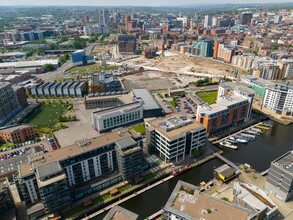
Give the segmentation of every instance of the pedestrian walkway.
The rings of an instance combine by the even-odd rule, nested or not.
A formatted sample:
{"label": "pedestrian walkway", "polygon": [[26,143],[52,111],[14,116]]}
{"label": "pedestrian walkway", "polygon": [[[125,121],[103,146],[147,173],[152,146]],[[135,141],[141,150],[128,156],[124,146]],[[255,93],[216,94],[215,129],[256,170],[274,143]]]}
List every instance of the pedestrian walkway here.
{"label": "pedestrian walkway", "polygon": [[167,181],[174,177],[174,176],[171,175],[143,189],[138,191],[139,192],[134,192],[134,193],[126,197],[125,198],[118,201],[100,210],[82,219],[84,220],[88,220],[93,218],[103,213],[104,212],[109,210],[115,206],[120,204],[142,193],[163,183],[166,181]]}

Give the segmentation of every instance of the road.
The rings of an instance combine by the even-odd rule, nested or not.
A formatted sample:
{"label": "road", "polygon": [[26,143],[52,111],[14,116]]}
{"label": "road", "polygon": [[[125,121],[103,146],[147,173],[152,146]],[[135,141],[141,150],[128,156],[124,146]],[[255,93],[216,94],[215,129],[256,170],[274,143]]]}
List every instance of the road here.
{"label": "road", "polygon": [[[66,75],[62,74],[68,69],[72,67],[73,67],[71,59],[70,59],[60,67],[53,71],[45,73],[46,74],[40,74],[34,75],[37,77],[45,81],[53,82],[56,78],[62,78]],[[86,52],[86,53],[88,56],[91,52],[93,48],[96,44],[97,43],[93,43],[91,44],[85,48]]]}

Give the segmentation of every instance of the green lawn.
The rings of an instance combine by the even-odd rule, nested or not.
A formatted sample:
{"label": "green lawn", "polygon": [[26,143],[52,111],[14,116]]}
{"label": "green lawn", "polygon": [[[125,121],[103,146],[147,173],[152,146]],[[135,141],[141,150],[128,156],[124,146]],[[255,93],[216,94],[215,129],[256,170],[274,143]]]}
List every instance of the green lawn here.
{"label": "green lawn", "polygon": [[216,91],[211,91],[207,92],[199,92],[195,94],[200,98],[200,99],[208,104],[214,104],[216,101],[218,92]]}
{"label": "green lawn", "polygon": [[77,66],[72,68],[68,70],[67,71],[67,72],[80,71],[85,71],[92,68],[99,68],[99,65],[94,63],[95,64],[91,64],[82,66]]}
{"label": "green lawn", "polygon": [[178,106],[178,102],[174,97],[171,102],[170,100],[169,102],[170,106],[174,108],[176,108],[177,104]]}
{"label": "green lawn", "polygon": [[57,121],[58,115],[63,114],[64,110],[65,112],[66,107],[61,106],[47,105],[42,104],[36,111],[25,120],[25,123],[35,125],[33,126],[42,127],[50,127],[55,125]]}
{"label": "green lawn", "polygon": [[13,146],[16,144],[11,143],[7,143],[2,145],[0,143],[0,149],[8,148]]}
{"label": "green lawn", "polygon": [[130,127],[130,130],[133,130],[141,134],[145,134],[146,131],[145,126],[143,123],[141,124],[140,124]]}

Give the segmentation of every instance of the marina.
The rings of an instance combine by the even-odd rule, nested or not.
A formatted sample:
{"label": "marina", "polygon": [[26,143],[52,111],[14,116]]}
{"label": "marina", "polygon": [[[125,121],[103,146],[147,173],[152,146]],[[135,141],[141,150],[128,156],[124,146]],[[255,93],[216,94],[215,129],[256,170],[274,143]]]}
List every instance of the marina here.
{"label": "marina", "polygon": [[[239,143],[237,151],[224,148],[224,152],[223,156],[228,160],[233,162],[235,165],[248,163],[259,172],[265,171],[269,168],[271,161],[292,149],[293,139],[292,132],[293,134],[293,125],[286,126],[270,121],[274,127],[268,131],[258,135],[256,140],[243,145]],[[173,178],[147,191],[120,204],[123,207],[140,215],[140,219],[145,219],[162,209],[166,203],[178,180],[181,180],[199,186],[201,182],[209,183],[214,177],[214,170],[222,165],[226,163],[226,162],[217,157],[191,169],[191,170]],[[106,212],[101,215],[93,219],[102,220]]]}
{"label": "marina", "polygon": [[237,143],[238,144],[246,144],[252,141],[256,140],[259,135],[264,133],[264,131],[266,132],[270,130],[273,126],[269,123],[265,123],[261,122],[239,131],[226,137],[212,143],[218,145],[221,147],[229,148],[234,150],[238,149]]}

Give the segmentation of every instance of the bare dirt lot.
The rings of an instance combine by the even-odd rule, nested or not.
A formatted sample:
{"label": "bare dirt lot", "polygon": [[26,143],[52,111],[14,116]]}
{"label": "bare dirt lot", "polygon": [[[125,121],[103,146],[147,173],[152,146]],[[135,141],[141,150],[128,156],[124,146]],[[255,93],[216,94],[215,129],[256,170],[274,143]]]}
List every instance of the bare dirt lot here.
{"label": "bare dirt lot", "polygon": [[146,88],[151,91],[158,90],[167,90],[168,88],[172,89],[176,89],[176,87],[170,80],[171,76],[169,75],[155,72],[147,71],[147,72],[135,74],[133,75],[123,77],[122,80],[124,86],[127,91],[131,91],[132,89],[139,88]]}
{"label": "bare dirt lot", "polygon": [[146,66],[155,67],[162,71],[170,72],[179,71],[190,71],[191,69],[195,72],[214,74],[224,74],[225,70],[235,70],[235,67],[212,59],[213,58],[193,57],[189,57],[185,55],[181,54],[173,54],[172,56],[168,56],[152,59],[146,59],[142,57],[137,58],[129,60],[122,62],[131,65],[138,65]]}
{"label": "bare dirt lot", "polygon": [[105,55],[109,53],[114,53],[116,45],[112,44],[96,44],[93,48],[91,52],[92,55]]}

